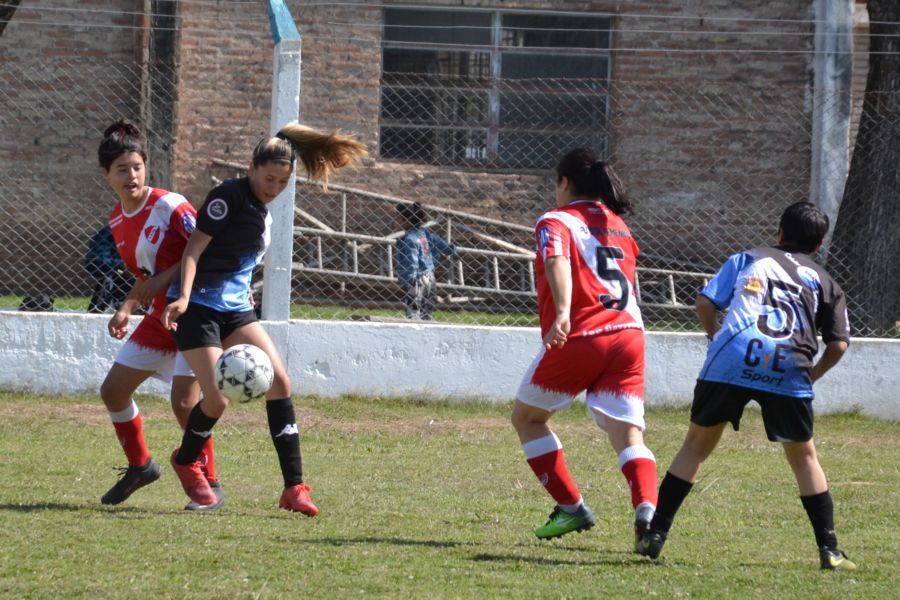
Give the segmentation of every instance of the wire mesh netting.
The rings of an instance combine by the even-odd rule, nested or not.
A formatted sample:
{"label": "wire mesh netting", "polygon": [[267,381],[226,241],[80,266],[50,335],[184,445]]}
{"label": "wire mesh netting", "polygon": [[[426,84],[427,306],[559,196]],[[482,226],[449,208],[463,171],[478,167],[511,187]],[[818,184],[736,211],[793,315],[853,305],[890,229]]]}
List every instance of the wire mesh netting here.
{"label": "wire mesh netting", "polygon": [[[490,325],[536,325],[533,224],[554,202],[554,166],[566,149],[587,145],[615,165],[637,208],[626,219],[641,249],[636,290],[649,329],[684,330],[696,328],[692,307],[696,295],[730,253],[775,242],[779,215],[790,203],[808,200],[824,185],[843,189],[850,161],[877,164],[900,126],[895,92],[871,94],[869,113],[861,119],[861,95],[850,90],[824,93],[799,80],[796,85],[711,77],[705,81],[612,77],[608,52],[609,35],[578,39],[593,50],[545,43],[530,35],[528,22],[495,28],[492,50],[451,51],[402,44],[439,45],[440,40],[405,40],[414,29],[401,10],[387,15],[383,39],[364,30],[349,43],[375,57],[371,64],[313,52],[305,56],[301,102],[304,123],[325,128],[338,127],[366,142],[371,156],[357,170],[342,172],[327,191],[299,180],[294,208],[291,316],[338,319],[405,319],[416,296],[405,279],[406,229],[397,207],[420,201],[426,212],[423,228],[450,245],[448,252],[436,241],[432,317],[438,321]],[[134,121],[148,137],[150,184],[186,193],[195,206],[217,181],[244,174],[249,152],[270,112],[271,65],[256,71],[223,69],[217,53],[194,52],[190,77],[177,75],[175,60],[151,45],[149,54],[114,60],[89,54],[53,56],[15,54],[0,60],[0,122],[8,135],[0,136],[0,308],[17,309],[26,296],[52,295],[56,309],[109,311],[132,283],[104,242],[103,226],[114,200],[93,155],[104,127],[122,115]],[[896,335],[897,306],[876,306],[865,297],[850,295],[850,313],[855,335]],[[867,269],[867,259],[836,233],[817,258],[843,283]],[[856,115],[844,147],[820,147],[815,115],[822,110]],[[179,106],[215,88],[238,96],[221,122],[206,121]],[[832,216],[845,223],[861,223],[879,214],[870,205],[846,203]],[[870,274],[865,294],[897,299],[897,281]],[[887,253],[880,260],[896,260],[897,231],[885,233]],[[316,63],[342,60],[340,96],[333,84],[337,71]],[[835,169],[815,172],[816,153],[835,153],[817,162]],[[265,28],[265,22],[246,19],[240,26]],[[318,22],[304,41],[315,47]],[[566,31],[565,20],[546,26]],[[192,135],[178,134],[189,123]]]}

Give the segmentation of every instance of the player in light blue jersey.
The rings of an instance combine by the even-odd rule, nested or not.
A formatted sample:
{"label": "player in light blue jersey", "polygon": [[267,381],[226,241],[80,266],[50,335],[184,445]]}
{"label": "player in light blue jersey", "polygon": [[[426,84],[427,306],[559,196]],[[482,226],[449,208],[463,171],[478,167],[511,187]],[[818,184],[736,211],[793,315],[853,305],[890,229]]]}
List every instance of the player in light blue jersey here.
{"label": "player in light blue jersey", "polygon": [[272,361],[275,381],[266,396],[266,411],[270,433],[279,461],[285,486],[278,504],[281,508],[315,517],[318,511],[309,496],[310,487],[304,483],[298,429],[291,397],[292,387],[284,364],[273,342],[257,319],[251,302],[250,287],[252,271],[262,258],[268,245],[271,219],[267,206],[287,187],[297,159],[303,164],[309,176],[326,184],[330,174],[364,154],[364,146],[352,139],[332,133],[322,133],[296,123],[288,123],[275,136],[265,138],[256,145],[247,177],[226,181],[212,190],[198,213],[196,228],[188,241],[182,258],[180,279],[169,292],[170,298],[162,317],[163,326],[173,330],[177,346],[196,375],[204,397],[189,414],[181,445],[172,455],[171,463],[195,509],[213,508],[216,500],[213,491],[203,478],[198,461],[199,452],[215,424],[225,411],[228,401],[216,385],[215,366],[224,349],[239,344],[251,344],[262,349]]}
{"label": "player in light blue jersey", "polygon": [[[814,529],[822,569],[851,570],[857,568],[838,547],[833,520],[833,504],[824,472],[819,464],[813,439],[813,384],[841,359],[850,342],[845,295],[824,269],[809,257],[819,250],[829,225],[828,217],[811,203],[802,202],[787,207],[780,220],[777,246],[751,249],[731,256],[697,298],[696,307],[699,319],[710,340],[706,359],[697,380],[687,436],[660,486],[657,509],[650,528],[637,545],[639,553],[656,559],[659,555],[679,507],[691,489],[702,463],[712,453],[729,421],[737,431],[745,405],[752,399],[759,403],[768,440],[783,443],[784,452],[797,481],[802,502]],[[818,332],[826,345],[823,356],[815,363]],[[727,310],[721,328],[717,327],[716,311]]]}

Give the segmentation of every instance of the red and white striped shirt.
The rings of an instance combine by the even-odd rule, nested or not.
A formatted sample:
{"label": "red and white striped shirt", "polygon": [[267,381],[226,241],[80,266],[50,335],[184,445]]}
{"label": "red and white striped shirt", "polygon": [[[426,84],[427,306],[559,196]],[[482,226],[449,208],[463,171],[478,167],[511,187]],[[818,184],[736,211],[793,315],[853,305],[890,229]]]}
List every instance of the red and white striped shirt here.
{"label": "red and white striped shirt", "polygon": [[576,200],[563,207],[550,210],[539,218],[535,231],[537,247],[536,267],[539,313],[542,335],[546,335],[556,317],[555,305],[545,271],[545,259],[555,256],[564,256],[569,259],[572,274],[571,329],[569,337],[590,336],[628,328],[644,329],[634,290],[635,267],[639,249],[624,221],[600,202],[591,200]]}
{"label": "red and white striped shirt", "polygon": [[[118,253],[130,271],[140,280],[145,280],[180,262],[186,243],[196,225],[196,210],[182,195],[156,188],[149,188],[149,192],[141,206],[131,213],[126,213],[119,201],[109,215],[109,223]],[[147,314],[159,319],[166,301],[166,289],[155,297]]]}

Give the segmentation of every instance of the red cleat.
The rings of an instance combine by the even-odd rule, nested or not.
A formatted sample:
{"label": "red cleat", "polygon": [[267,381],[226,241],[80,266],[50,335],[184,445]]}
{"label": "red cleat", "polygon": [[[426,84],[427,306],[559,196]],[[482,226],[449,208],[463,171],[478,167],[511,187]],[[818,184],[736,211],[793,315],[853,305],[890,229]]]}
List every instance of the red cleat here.
{"label": "red cleat", "polygon": [[219,507],[221,503],[209,484],[200,467],[199,461],[186,465],[181,465],[175,462],[175,457],[178,452],[177,448],[171,455],[171,464],[182,485],[185,492],[192,501],[188,506],[193,506],[192,510],[211,510]]}
{"label": "red cleat", "polygon": [[310,489],[308,485],[302,483],[284,489],[279,502],[279,507],[294,512],[299,512],[311,517],[317,516],[318,509],[313,503],[309,495]]}

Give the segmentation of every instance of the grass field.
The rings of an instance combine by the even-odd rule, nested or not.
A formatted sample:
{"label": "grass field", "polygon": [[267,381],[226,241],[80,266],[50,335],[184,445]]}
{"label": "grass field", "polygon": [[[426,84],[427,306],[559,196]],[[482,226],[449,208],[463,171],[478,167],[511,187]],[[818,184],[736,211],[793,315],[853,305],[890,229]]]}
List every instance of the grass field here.
{"label": "grass field", "polygon": [[[886,598],[898,595],[895,559],[900,553],[900,438],[897,423],[877,422],[854,415],[823,417],[817,422],[820,457],[832,483],[840,544],[862,568],[853,574],[819,571],[812,533],[779,447],[765,441],[758,412],[750,412],[740,434],[728,433],[687,500],[658,565],[631,553],[630,509],[625,485],[613,454],[581,409],[559,414],[555,429],[564,442],[573,473],[599,520],[594,530],[541,543],[530,532],[546,518],[552,504],[529,471],[508,421],[509,406],[461,405],[350,397],[338,399],[297,398],[306,474],[322,513],[314,520],[275,509],[282,484],[260,402],[234,406],[216,428],[219,472],[228,499],[218,513],[196,514],[181,510],[186,501],[165,459],[180,437],[166,403],[149,397],[140,400],[149,445],[164,467],[163,477],[119,507],[102,507],[97,499],[114,482],[122,457],[106,414],[95,397],[62,398],[0,393],[0,597],[121,598],[329,598],[355,596],[451,598],[607,597],[612,598]],[[686,411],[650,411],[648,441],[665,469],[679,445],[687,422]]]}

